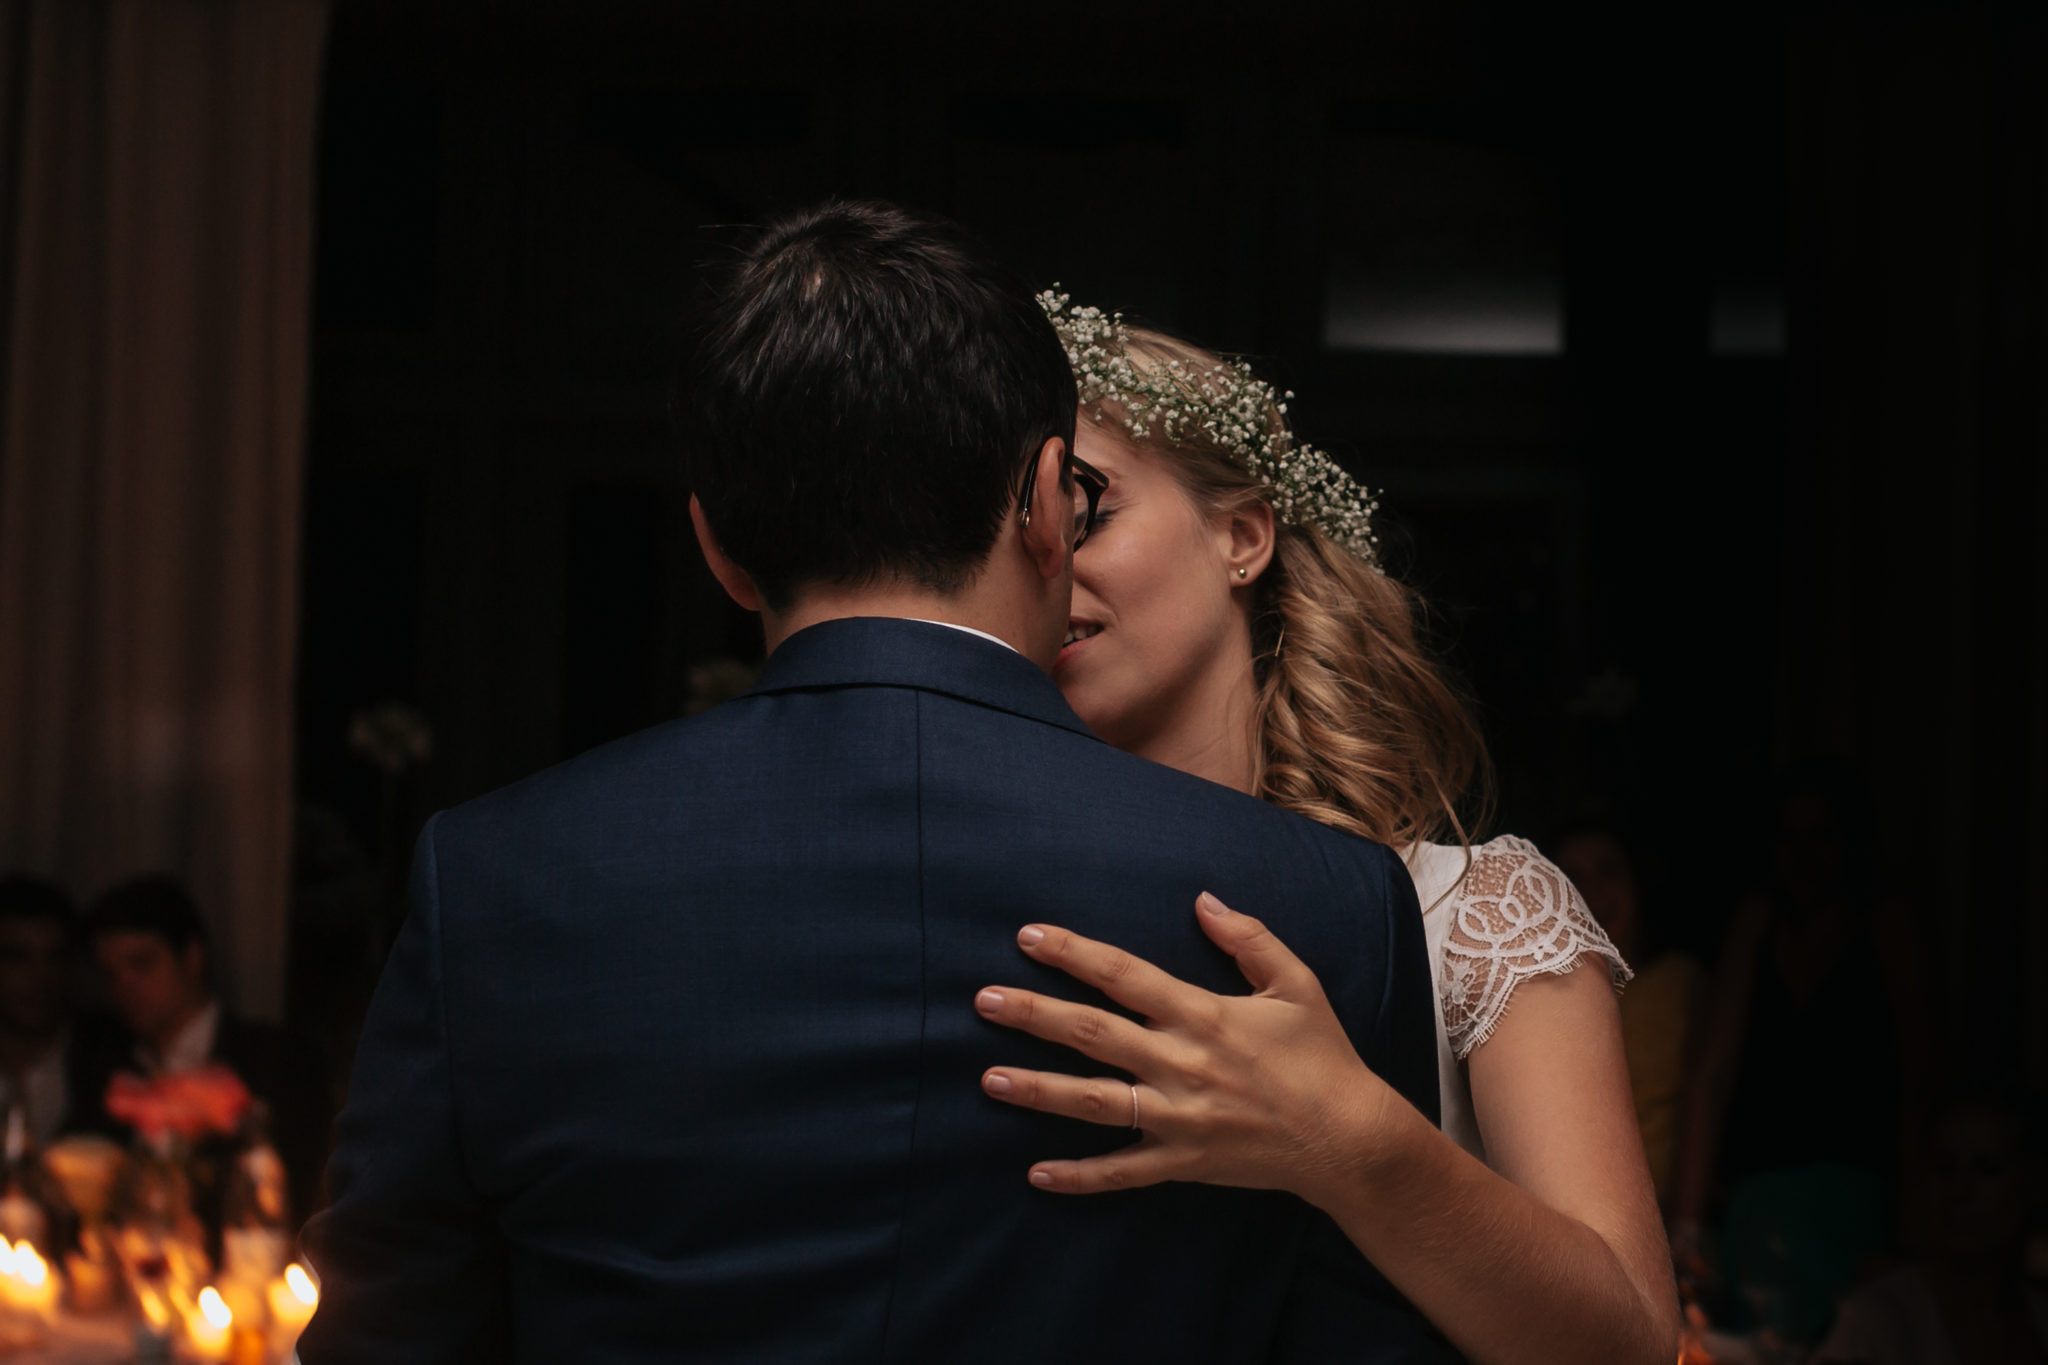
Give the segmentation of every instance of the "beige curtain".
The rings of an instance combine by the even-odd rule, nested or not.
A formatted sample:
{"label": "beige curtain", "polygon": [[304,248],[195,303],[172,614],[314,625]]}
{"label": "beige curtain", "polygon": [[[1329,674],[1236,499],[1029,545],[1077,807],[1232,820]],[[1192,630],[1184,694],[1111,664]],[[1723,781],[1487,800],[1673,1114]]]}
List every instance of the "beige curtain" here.
{"label": "beige curtain", "polygon": [[0,863],[55,876],[84,897],[125,874],[164,869],[187,879],[211,917],[221,978],[233,1004],[258,1017],[281,1014],[291,842],[291,712],[309,319],[316,111],[326,0],[0,0],[0,525]]}

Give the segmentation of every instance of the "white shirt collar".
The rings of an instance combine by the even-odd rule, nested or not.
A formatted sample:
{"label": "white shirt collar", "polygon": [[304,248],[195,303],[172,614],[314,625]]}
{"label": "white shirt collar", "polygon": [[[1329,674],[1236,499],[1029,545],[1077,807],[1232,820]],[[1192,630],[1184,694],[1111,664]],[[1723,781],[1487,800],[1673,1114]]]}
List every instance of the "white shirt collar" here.
{"label": "white shirt collar", "polygon": [[212,1058],[222,1013],[219,1000],[212,1000],[187,1023],[166,1047],[161,1057],[150,1057],[162,1074],[178,1074],[196,1070],[206,1065]]}
{"label": "white shirt collar", "polygon": [[970,634],[995,643],[1014,653],[1021,653],[1010,643],[990,633],[955,623],[929,620],[925,618],[907,618],[925,623],[943,626]]}

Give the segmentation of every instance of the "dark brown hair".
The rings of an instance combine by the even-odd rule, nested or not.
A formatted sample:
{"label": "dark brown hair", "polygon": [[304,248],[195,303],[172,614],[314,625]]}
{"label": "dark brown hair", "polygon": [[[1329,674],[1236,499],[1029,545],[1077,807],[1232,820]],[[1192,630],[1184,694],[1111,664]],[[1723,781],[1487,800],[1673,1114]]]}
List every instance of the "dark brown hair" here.
{"label": "dark brown hair", "polygon": [[896,576],[945,593],[963,587],[987,558],[1030,459],[1052,436],[1072,441],[1077,397],[1063,347],[1030,290],[950,222],[881,202],[834,202],[787,217],[769,226],[726,272],[679,387],[677,407],[689,482],[726,554],[749,573],[771,607],[786,607],[794,591],[811,582],[857,584]]}

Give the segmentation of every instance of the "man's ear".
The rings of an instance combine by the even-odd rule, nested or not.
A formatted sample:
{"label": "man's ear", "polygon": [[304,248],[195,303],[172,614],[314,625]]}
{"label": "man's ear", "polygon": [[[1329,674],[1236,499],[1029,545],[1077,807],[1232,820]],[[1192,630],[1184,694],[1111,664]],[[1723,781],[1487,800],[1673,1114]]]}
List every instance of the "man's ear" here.
{"label": "man's ear", "polygon": [[697,497],[693,494],[689,501],[689,511],[697,539],[704,557],[714,575],[731,598],[744,609],[756,612],[761,610],[762,598],[750,576],[723,552]]}
{"label": "man's ear", "polygon": [[1225,544],[1226,569],[1233,587],[1247,586],[1257,581],[1271,561],[1276,545],[1275,521],[1271,505],[1263,499],[1254,499],[1230,514],[1220,528],[1227,538]]}
{"label": "man's ear", "polygon": [[1033,472],[1031,520],[1020,532],[1025,549],[1041,577],[1049,581],[1065,574],[1072,550],[1072,485],[1066,480],[1066,443],[1061,437],[1050,437],[1042,444]]}

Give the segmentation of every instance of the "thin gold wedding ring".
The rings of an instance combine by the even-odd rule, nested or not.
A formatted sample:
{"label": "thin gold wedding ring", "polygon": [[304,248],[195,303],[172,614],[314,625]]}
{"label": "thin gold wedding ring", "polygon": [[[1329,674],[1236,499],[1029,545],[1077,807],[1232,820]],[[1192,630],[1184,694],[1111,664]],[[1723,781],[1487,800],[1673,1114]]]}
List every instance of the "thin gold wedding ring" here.
{"label": "thin gold wedding ring", "polygon": [[1132,1116],[1130,1126],[1132,1130],[1140,1129],[1139,1114],[1139,1101],[1137,1084],[1131,1083],[1130,1088],[1132,1107]]}

